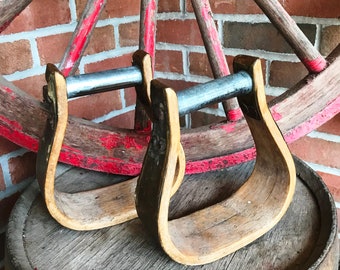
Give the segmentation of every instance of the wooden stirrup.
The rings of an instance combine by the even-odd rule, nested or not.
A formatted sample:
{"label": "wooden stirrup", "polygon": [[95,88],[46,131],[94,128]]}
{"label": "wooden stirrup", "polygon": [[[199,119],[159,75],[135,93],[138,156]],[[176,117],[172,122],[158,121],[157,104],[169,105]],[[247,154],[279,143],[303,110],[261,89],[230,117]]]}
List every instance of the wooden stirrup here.
{"label": "wooden stirrup", "polygon": [[152,82],[151,98],[155,116],[152,135],[143,164],[142,171],[137,182],[136,193],[136,207],[138,215],[147,229],[157,239],[164,250],[172,259],[182,264],[195,265],[209,263],[227,255],[241,248],[255,240],[271,229],[282,217],[286,211],[292,199],[295,188],[296,176],[294,162],[281,133],[273,119],[266,103],[260,60],[248,57],[240,56],[235,59],[234,66],[235,73],[241,70],[247,71],[253,77],[253,91],[249,94],[237,97],[253,137],[257,153],[255,166],[251,175],[244,185],[232,195],[219,203],[179,218],[168,220],[171,186],[176,173],[176,161],[179,154],[180,145],[180,131],[177,98],[175,92],[156,81]]}
{"label": "wooden stirrup", "polygon": [[[55,177],[56,169],[67,125],[68,117],[68,106],[66,80],[54,65],[48,64],[46,72],[46,77],[48,84],[44,92],[44,100],[50,111],[49,118],[46,123],[44,134],[40,141],[36,167],[38,181],[47,207],[52,217],[62,225],[71,229],[78,230],[88,230],[97,229],[118,224],[137,217],[134,198],[136,182],[137,178],[135,178],[103,188],[75,193],[70,193],[59,191],[55,189]],[[179,177],[175,177],[172,192],[173,194],[180,185],[183,177],[184,171],[183,166],[178,165],[176,169]],[[183,149],[180,149],[179,157],[184,157]],[[177,163],[184,159],[179,158]]]}

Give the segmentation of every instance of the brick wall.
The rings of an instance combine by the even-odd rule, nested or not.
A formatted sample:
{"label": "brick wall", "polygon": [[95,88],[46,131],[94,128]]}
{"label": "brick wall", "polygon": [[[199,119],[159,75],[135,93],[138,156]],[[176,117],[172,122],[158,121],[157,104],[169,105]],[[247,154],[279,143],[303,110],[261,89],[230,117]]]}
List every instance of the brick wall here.
{"label": "brick wall", "polygon": [[[49,62],[57,64],[61,60],[63,52],[75,26],[76,20],[84,6],[85,0],[34,0],[13,22],[0,36],[0,73],[20,88],[40,100],[42,99],[41,87],[44,83],[45,64]],[[211,4],[229,64],[235,55],[242,54],[252,55],[263,59],[267,93],[269,98],[281,94],[305,75],[306,71],[277,31],[252,1],[246,0],[233,0],[227,1],[213,0]],[[190,3],[184,0],[174,1],[159,0],[159,8],[155,76],[162,79],[175,89],[183,89],[194,84],[206,81],[212,77],[203,45]],[[138,1],[128,0],[108,0],[79,68],[79,73],[84,73],[129,66],[131,62],[131,56],[138,46],[139,7]],[[303,138],[290,145],[292,151],[311,165],[324,178],[340,208],[340,114],[327,123]],[[4,234],[9,213],[20,193],[34,178],[35,154],[20,148],[4,138],[0,139],[0,270],[3,266],[3,250]],[[340,4],[338,0],[308,0],[303,1],[281,1],[288,12],[292,15],[306,35],[323,55],[327,55],[340,41]],[[134,89],[123,89],[118,91],[77,99],[70,102],[70,114],[117,127],[129,128],[133,127],[135,96]],[[181,120],[184,127],[192,128],[224,119],[224,114],[221,106],[213,106],[190,115]]]}

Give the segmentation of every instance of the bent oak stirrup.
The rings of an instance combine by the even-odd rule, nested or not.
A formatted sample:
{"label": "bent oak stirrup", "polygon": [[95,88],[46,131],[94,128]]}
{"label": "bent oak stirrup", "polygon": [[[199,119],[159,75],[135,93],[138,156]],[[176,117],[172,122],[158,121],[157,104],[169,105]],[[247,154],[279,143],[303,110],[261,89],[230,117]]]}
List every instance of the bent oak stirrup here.
{"label": "bent oak stirrup", "polygon": [[151,96],[152,106],[158,118],[154,119],[152,135],[144,161],[142,171],[137,181],[136,194],[136,207],[138,215],[147,229],[158,241],[166,253],[174,260],[182,264],[195,265],[208,263],[221,258],[247,245],[269,231],[282,218],[291,202],[295,190],[296,174],[293,159],[280,131],[272,117],[266,103],[262,73],[260,60],[244,56],[238,56],[234,62],[234,72],[243,70],[249,73],[253,80],[253,89],[250,93],[237,97],[255,143],[257,153],[255,167],[249,179],[233,194],[228,198],[218,203],[185,216],[171,220],[168,219],[171,186],[176,173],[176,162],[181,144],[180,139],[179,113],[177,97],[173,90],[156,81],[152,81]]}
{"label": "bent oak stirrup", "polygon": [[[68,110],[67,87],[65,78],[55,66],[48,63],[45,76],[48,84],[44,91],[44,101],[49,110],[49,116],[47,120],[44,133],[40,141],[37,159],[36,169],[37,179],[48,210],[52,217],[62,225],[68,228],[76,230],[90,230],[97,229],[114,225],[130,220],[137,217],[134,198],[136,182],[137,178],[135,178],[109,186],[91,190],[73,193],[63,192],[55,188],[55,179],[56,169],[66,130],[68,119]],[[173,183],[172,194],[181,185],[182,177],[177,177]],[[184,153],[182,148],[180,151],[178,163],[184,159]],[[178,176],[185,174],[179,170],[184,167],[177,165]],[[143,54],[140,61],[145,61],[147,54]],[[137,51],[137,58],[141,53]]]}

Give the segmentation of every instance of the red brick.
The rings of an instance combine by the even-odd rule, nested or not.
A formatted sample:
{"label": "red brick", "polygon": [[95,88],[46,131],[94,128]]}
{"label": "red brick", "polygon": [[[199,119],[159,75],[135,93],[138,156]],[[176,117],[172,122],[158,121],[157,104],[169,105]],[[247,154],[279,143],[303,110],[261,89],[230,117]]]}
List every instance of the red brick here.
{"label": "red brick", "polygon": [[179,12],[180,10],[180,1],[175,1],[163,0],[159,0],[158,3],[158,11],[159,13],[166,12]]}
{"label": "red brick", "polygon": [[[340,26],[329,26],[323,28],[321,34],[320,51],[323,55],[327,55],[333,51],[340,43]],[[340,15],[340,10],[339,13]]]}
{"label": "red brick", "polygon": [[2,155],[7,154],[11,152],[19,149],[19,146],[11,142],[0,136],[0,155]]}
{"label": "red brick", "polygon": [[210,1],[211,8],[213,13],[218,14],[257,14],[262,13],[261,9],[256,5],[254,1],[242,0],[229,0],[225,1],[217,0],[214,0]]}
{"label": "red brick", "polygon": [[[290,15],[299,16],[313,17],[326,18],[337,18],[340,13],[340,6],[337,0],[322,1],[316,0],[301,1],[291,0],[280,0],[281,5],[283,6]],[[217,0],[211,0],[210,2],[211,8],[213,13],[218,14],[263,14],[262,10],[256,5],[255,1],[243,0],[229,0],[225,1]],[[187,1],[187,7],[188,11],[192,11],[190,1]]]}
{"label": "red brick", "polygon": [[0,73],[5,75],[13,73],[17,71],[22,71],[28,69],[32,67],[32,60],[31,49],[30,44],[28,40],[20,40],[10,43],[11,42],[1,43],[0,46]]}
{"label": "red brick", "polygon": [[[268,23],[261,23],[255,24],[235,22],[225,22],[223,26],[224,39],[223,41],[224,47],[229,48],[238,48],[270,51],[274,52],[289,53],[293,52],[289,45],[278,31],[274,26]],[[316,25],[302,24],[299,26],[304,33],[313,44],[315,40],[316,30]]]}
{"label": "red brick", "polygon": [[110,119],[102,123],[104,124],[112,127],[128,129],[133,129],[134,127],[134,123],[135,113],[134,111],[130,111],[130,112],[125,113],[118,116]]}
{"label": "red brick", "polygon": [[318,131],[327,133],[340,136],[340,113],[339,113],[330,120],[321,126],[317,129]]}
{"label": "red brick", "polygon": [[20,80],[14,81],[13,82],[17,87],[34,97],[42,101],[43,99],[42,87],[47,84],[46,83],[45,76],[44,74],[40,75],[25,78]]}
{"label": "red brick", "polygon": [[194,128],[220,122],[226,120],[225,117],[216,116],[212,114],[208,114],[203,112],[197,111],[191,113],[191,127]]}
{"label": "red brick", "polygon": [[194,20],[169,20],[165,21],[157,21],[157,42],[164,42],[177,44],[194,45],[203,45],[197,22]]}
{"label": "red brick", "polygon": [[92,34],[88,45],[86,49],[85,50],[84,55],[94,54],[97,53],[114,49],[115,47],[115,42],[114,31],[113,26],[109,25],[103,27],[95,28]]}
{"label": "red brick", "polygon": [[192,53],[189,54],[189,69],[191,74],[203,76],[207,76],[211,78],[213,78],[213,74],[211,69],[208,57],[206,54],[192,52]]}
{"label": "red brick", "polygon": [[36,154],[32,152],[28,152],[23,155],[9,159],[8,163],[12,181],[13,184],[17,184],[26,179],[35,175],[36,169],[35,170],[36,166],[35,167],[36,161]]}
{"label": "red brick", "polygon": [[158,78],[161,82],[176,91],[178,91],[183,90],[192,86],[196,85],[197,83],[187,81],[179,80],[171,80],[162,78]]}
{"label": "red brick", "polygon": [[[191,74],[203,76],[207,76],[213,78],[213,76],[208,58],[209,57],[205,54],[199,53],[190,53],[189,56],[189,62],[190,64],[189,69]],[[227,56],[226,58],[227,60],[227,64],[231,75],[234,71],[233,70],[233,65],[234,57],[232,56]],[[266,74],[266,61],[265,59],[261,59],[261,65],[263,74]],[[265,79],[265,75],[263,75],[264,81]]]}
{"label": "red brick", "polygon": [[3,33],[4,34],[15,33],[34,30],[36,29],[59,24],[64,24],[69,23],[71,19],[70,15],[69,4],[69,0],[33,0],[29,5],[24,11],[13,20],[9,26]]}
{"label": "red brick", "polygon": [[124,47],[127,46],[134,46],[139,44],[139,22],[134,22],[130,23],[124,24],[119,25],[119,36],[120,34],[119,40],[120,46]]}
{"label": "red brick", "polygon": [[318,172],[318,173],[321,177],[327,186],[335,201],[340,202],[340,176],[338,176],[322,172]]}
{"label": "red brick", "polygon": [[312,0],[299,1],[293,0],[282,0],[280,1],[289,14],[297,16],[315,17],[324,18],[338,18],[340,11],[340,6],[338,0],[326,0],[328,1]]}
{"label": "red brick", "polygon": [[108,58],[102,61],[97,62],[88,64],[85,65],[84,69],[86,73],[92,73],[94,72],[107,70],[131,66],[132,60],[132,54],[127,54],[118,57],[112,58]]}
{"label": "red brick", "polygon": [[124,95],[125,103],[126,107],[136,104],[136,92],[135,88],[132,87],[124,89]]}
{"label": "red brick", "polygon": [[72,35],[72,33],[62,33],[64,34],[60,34],[43,37],[37,39],[37,44],[40,57],[41,66],[42,65],[44,65],[48,63],[59,63],[62,59],[64,54]]}
{"label": "red brick", "polygon": [[4,177],[1,165],[0,168],[0,191],[4,191],[6,188],[6,186],[4,181]]}
{"label": "red brick", "polygon": [[335,168],[340,168],[340,161],[339,157],[340,149],[340,144],[316,138],[311,138],[306,136],[290,144],[289,146],[293,154],[297,155],[300,158],[305,161],[323,165]]}
{"label": "red brick", "polygon": [[[261,9],[256,5],[255,1],[241,0],[211,0],[210,3],[211,11],[215,14],[259,14],[263,13]],[[193,11],[190,1],[186,1],[187,5],[186,7],[189,12]]]}
{"label": "red brick", "polygon": [[[102,11],[101,16],[100,14],[100,19],[115,18],[119,18],[127,16],[138,15],[140,11],[140,1],[130,0],[117,0],[113,1],[106,1],[106,4]],[[85,6],[87,1],[85,0],[76,0],[77,14],[79,19],[81,13],[83,10]]]}
{"label": "red brick", "polygon": [[155,59],[156,59],[155,68],[157,71],[168,72],[173,72],[182,74],[183,72],[183,61],[182,52],[176,51],[161,50],[157,50],[156,52]]}
{"label": "red brick", "polygon": [[308,72],[304,66],[301,62],[293,63],[294,62],[289,62],[273,61],[270,66],[270,74],[269,83],[271,86],[280,87],[284,87],[288,88],[293,86],[308,74]]}
{"label": "red brick", "polygon": [[122,109],[121,98],[119,91],[111,91],[108,92],[87,96],[73,100],[69,102],[69,114],[75,116],[83,118],[89,120],[91,120],[104,115],[114,110]]}
{"label": "red brick", "polygon": [[[210,2],[211,8],[213,13],[218,14],[263,14],[262,10],[258,7],[255,1],[241,0],[229,0],[225,1],[217,0],[213,0],[211,1]],[[190,1],[187,1],[187,7],[188,11],[192,11],[192,9]],[[284,0],[280,0],[281,4],[288,1]],[[285,8],[289,7],[286,3]],[[299,1],[302,2],[304,1]]]}
{"label": "red brick", "polygon": [[5,226],[7,225],[9,216],[12,209],[20,194],[18,193],[15,194],[9,197],[0,200],[0,210],[1,208],[0,215],[0,228]]}

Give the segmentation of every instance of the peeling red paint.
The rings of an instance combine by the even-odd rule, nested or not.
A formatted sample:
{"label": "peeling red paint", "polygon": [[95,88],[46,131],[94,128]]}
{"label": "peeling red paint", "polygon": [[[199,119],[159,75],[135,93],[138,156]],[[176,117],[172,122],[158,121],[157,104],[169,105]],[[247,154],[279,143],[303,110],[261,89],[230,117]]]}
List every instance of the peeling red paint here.
{"label": "peeling red paint", "polygon": [[[0,135],[14,143],[20,146],[32,151],[37,152],[39,143],[38,139],[34,138],[23,132],[20,123],[13,121],[8,119],[3,116],[0,116]],[[1,123],[6,123],[4,124]]]}
{"label": "peeling red paint", "polygon": [[114,135],[109,136],[101,137],[100,140],[103,146],[108,150],[112,150],[112,149],[117,147],[117,142],[118,144],[119,137]]}
{"label": "peeling red paint", "polygon": [[186,164],[186,174],[195,174],[222,169],[228,167],[234,166],[238,164],[253,160],[256,156],[256,151],[254,147],[245,150],[228,155],[204,160],[194,161],[188,161]]}
{"label": "peeling red paint", "polygon": [[1,90],[2,89],[9,95],[12,100],[13,100],[17,97],[16,96],[12,89],[8,87],[5,86],[1,86]]}
{"label": "peeling red paint", "polygon": [[59,160],[72,165],[83,168],[90,169],[96,171],[105,172],[124,175],[132,176],[136,176],[140,173],[142,164],[140,163],[128,162],[126,160],[122,160],[115,158],[110,158],[102,156],[103,157],[92,157],[79,154],[75,155],[74,153],[67,151],[63,150],[60,154]]}
{"label": "peeling red paint", "polygon": [[277,108],[279,104],[275,104],[277,105],[272,106],[270,109],[272,116],[275,121],[278,121],[282,119],[282,113],[281,115],[278,111],[277,113]]}
{"label": "peeling red paint", "polygon": [[308,59],[303,59],[301,60],[302,62],[307,68],[310,72],[319,73],[324,70],[327,66],[327,62],[320,54],[318,57],[312,60]]}
{"label": "peeling red paint", "polygon": [[225,56],[221,46],[220,41],[217,30],[215,24],[215,23],[212,17],[212,10],[211,12],[209,1],[203,1],[200,12],[206,26],[208,30],[209,38],[208,37],[209,41],[210,42],[217,57],[218,62],[218,67],[221,74],[220,76],[225,76],[230,74],[229,68],[228,67],[226,63]]}
{"label": "peeling red paint", "polygon": [[297,126],[291,130],[285,135],[285,139],[288,144],[304,136],[314,130],[315,128],[320,126],[330,119],[333,116],[339,113],[340,113],[340,96],[333,101],[328,104],[322,111],[317,113],[314,115],[308,120]]}
{"label": "peeling red paint", "polygon": [[137,136],[139,137],[134,136],[130,136],[120,137],[117,135],[113,135],[109,136],[101,137],[100,140],[102,144],[107,150],[111,150],[120,146],[125,148],[128,149],[133,148],[139,150],[140,150],[144,149],[146,145],[149,141],[150,140],[150,136]]}
{"label": "peeling red paint", "polygon": [[[140,171],[142,164],[140,161],[134,161],[132,157],[128,160],[115,157],[106,156],[92,157],[87,154],[86,155],[80,150],[67,145],[63,145],[62,152],[59,161],[75,166],[93,170],[125,175],[137,175]],[[244,162],[254,159],[256,155],[254,147],[239,152],[203,160],[191,161],[187,161],[186,174],[200,173],[232,166]],[[321,111],[317,113],[308,120],[288,132],[284,135],[288,144],[304,136],[327,121],[336,114],[340,112],[340,97],[332,101]],[[38,138],[35,138],[25,133],[20,123],[9,119],[0,115],[0,135],[24,148],[37,152],[39,143]],[[150,139],[150,136],[135,135],[135,136],[131,135],[121,139],[120,135],[103,137],[100,139],[104,148],[111,150],[118,146],[118,142],[122,148],[134,148],[138,150],[143,150],[146,146]],[[212,128],[221,128],[232,133],[236,123],[227,123],[228,124],[212,126]],[[275,117],[277,120],[280,114],[275,114],[275,108],[273,109]]]}
{"label": "peeling red paint", "polygon": [[144,47],[146,48],[142,48],[152,57],[153,64],[153,68],[154,67],[155,45],[155,34],[156,28],[155,17],[156,13],[157,5],[155,0],[151,0],[146,8],[145,12],[144,25],[144,30],[145,28],[143,40],[144,40]]}
{"label": "peeling red paint", "polygon": [[75,64],[79,59],[87,42],[88,37],[94,26],[100,14],[101,9],[104,3],[104,0],[100,0],[92,4],[94,8],[93,12],[91,13],[84,19],[78,32],[74,39],[73,44],[69,45],[71,49],[67,57],[64,62],[64,66],[62,72],[64,76],[68,76],[72,69]]}
{"label": "peeling red paint", "polygon": [[21,124],[15,121],[9,119],[1,115],[0,116],[0,121],[4,123],[6,123],[7,126],[11,127],[11,129],[22,130],[22,128]]}
{"label": "peeling red paint", "polygon": [[210,129],[222,129],[226,131],[228,133],[230,133],[234,131],[235,129],[235,127],[237,123],[235,122],[228,122],[224,124],[214,125],[210,126]]}
{"label": "peeling red paint", "polygon": [[141,144],[137,143],[136,138],[126,136],[124,139],[124,146],[126,149],[133,148],[137,149],[138,150],[142,150],[145,146],[145,141],[144,144]]}

